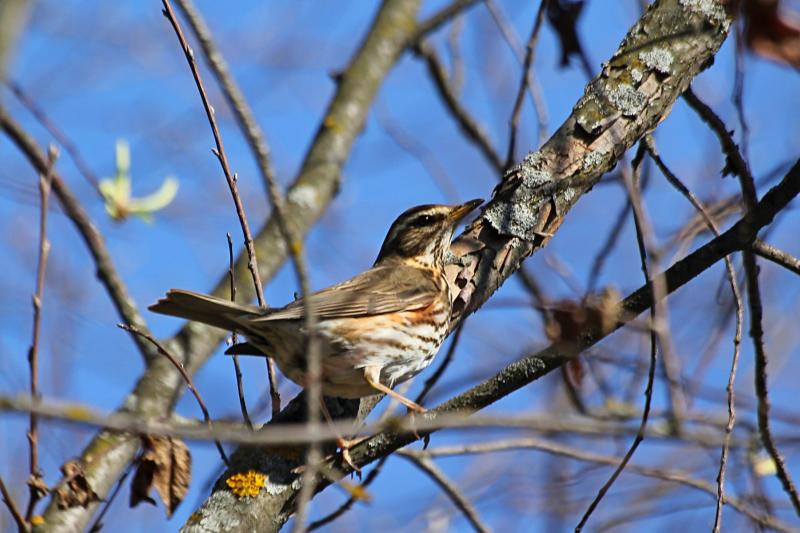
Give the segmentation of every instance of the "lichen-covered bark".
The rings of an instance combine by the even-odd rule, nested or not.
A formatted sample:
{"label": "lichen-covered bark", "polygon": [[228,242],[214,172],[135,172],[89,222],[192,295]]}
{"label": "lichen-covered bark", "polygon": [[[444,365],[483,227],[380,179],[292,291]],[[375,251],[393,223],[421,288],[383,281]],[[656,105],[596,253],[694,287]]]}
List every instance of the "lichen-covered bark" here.
{"label": "lichen-covered bark", "polygon": [[[697,73],[709,64],[729,32],[731,16],[720,3],[709,0],[661,0],[652,5],[630,31],[612,59],[605,64],[600,75],[592,81],[566,121],[540,151],[531,154],[507,173],[480,217],[454,242],[453,251],[460,262],[447,268],[455,289],[454,316],[451,328],[486,301],[532,252],[545,245],[561,224],[566,213],[637,140],[657,126]],[[303,462],[300,451],[240,448],[234,456],[231,468],[219,479],[213,493],[184,528],[185,532],[218,531],[222,523],[225,531],[276,530],[291,516],[300,486],[300,478],[289,471]],[[554,350],[518,361],[492,379],[436,409],[451,411],[479,409],[561,365],[565,359]],[[379,435],[351,450],[357,464],[366,464],[414,440],[413,436],[387,432]],[[250,468],[267,475],[265,487],[257,497],[237,498],[226,488],[225,479]],[[631,301],[639,309],[643,295],[636,294]],[[318,490],[330,483],[329,479],[320,479]]]}
{"label": "lichen-covered bark", "polygon": [[[346,161],[353,143],[362,129],[370,106],[381,83],[414,33],[418,0],[388,0],[382,6],[366,39],[338,81],[338,86],[297,178],[288,191],[287,200],[288,223],[296,236],[304,235],[325,209],[339,187],[342,166]],[[90,485],[101,498],[106,497],[138,450],[138,439],[130,435],[116,432],[102,431],[97,434],[80,455]],[[179,374],[165,358],[154,358],[151,362],[120,410],[148,417],[164,417],[170,413],[184,384]],[[221,331],[190,321],[165,346],[178,358],[182,358],[188,371],[192,373],[203,364],[223,339]],[[271,278],[286,258],[286,250],[275,219],[271,217],[255,237],[261,278]],[[61,510],[52,498],[43,514],[44,521],[34,531],[71,532],[85,529],[98,504]],[[247,258],[243,253],[236,261],[238,293],[242,299],[251,299],[254,295],[252,284],[248,283]],[[215,294],[227,297],[228,279],[223,275],[215,288]]]}
{"label": "lichen-covered bark", "polygon": [[616,164],[622,154],[646,133],[653,130],[666,117],[675,101],[688,87],[695,75],[710,64],[729,31],[731,19],[720,2],[695,0],[661,0],[650,6],[641,19],[633,26],[612,58],[603,65],[602,73],[589,83],[570,116],[539,151],[531,153],[507,173],[481,217],[454,243],[454,253],[462,257],[463,268],[455,268],[451,271],[456,284],[462,289],[455,302],[456,322],[479,307],[519,266],[522,260],[546,244],[563,221],[563,217],[582,195],[598,182],[602,175]]}

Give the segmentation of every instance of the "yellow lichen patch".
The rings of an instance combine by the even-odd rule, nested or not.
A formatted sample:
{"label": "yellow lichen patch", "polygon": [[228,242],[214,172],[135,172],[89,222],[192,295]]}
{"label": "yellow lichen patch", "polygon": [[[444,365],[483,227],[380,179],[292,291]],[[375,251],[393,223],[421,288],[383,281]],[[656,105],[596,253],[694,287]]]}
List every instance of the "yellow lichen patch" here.
{"label": "yellow lichen patch", "polygon": [[302,241],[296,240],[291,243],[291,249],[292,253],[296,256],[301,254],[303,249],[303,245]]}
{"label": "yellow lichen patch", "polygon": [[337,124],[336,119],[331,115],[329,115],[324,118],[324,124],[326,128],[333,129]]}
{"label": "yellow lichen patch", "polygon": [[230,487],[231,491],[239,498],[248,497],[254,497],[258,495],[260,491],[264,486],[267,476],[254,470],[250,470],[246,472],[234,474],[226,480],[226,484]]}
{"label": "yellow lichen patch", "polygon": [[35,515],[33,516],[32,516],[30,521],[31,525],[35,526],[39,526],[43,524],[44,524],[45,521],[43,516],[41,515]]}
{"label": "yellow lichen patch", "polygon": [[72,420],[77,421],[90,421],[93,417],[92,412],[82,406],[76,405],[74,406],[68,406],[64,411],[65,415]]}

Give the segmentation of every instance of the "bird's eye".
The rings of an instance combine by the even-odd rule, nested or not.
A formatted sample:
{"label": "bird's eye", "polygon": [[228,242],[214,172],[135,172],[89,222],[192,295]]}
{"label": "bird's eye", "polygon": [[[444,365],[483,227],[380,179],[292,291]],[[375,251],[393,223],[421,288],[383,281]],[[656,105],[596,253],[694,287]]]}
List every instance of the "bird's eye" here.
{"label": "bird's eye", "polygon": [[432,215],[420,215],[413,220],[411,224],[414,227],[421,227],[426,226],[432,223],[433,219]]}

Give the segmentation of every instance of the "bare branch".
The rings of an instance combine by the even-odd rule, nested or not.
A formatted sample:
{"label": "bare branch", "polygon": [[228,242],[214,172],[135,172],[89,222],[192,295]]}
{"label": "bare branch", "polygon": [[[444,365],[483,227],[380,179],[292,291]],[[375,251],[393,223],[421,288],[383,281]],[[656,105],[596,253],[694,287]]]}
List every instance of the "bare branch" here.
{"label": "bare branch", "polygon": [[[253,424],[249,415],[244,395],[244,390],[241,370],[237,353],[232,355],[232,357],[235,373],[235,378],[237,386],[237,390],[242,416],[248,427],[253,428]],[[236,302],[236,285],[234,264],[233,247],[232,239],[230,233],[226,233],[228,246],[229,262],[230,294],[230,298],[232,302]],[[277,392],[277,384],[270,383],[270,393]],[[237,342],[237,334],[235,330],[232,333],[232,343],[234,346]],[[279,396],[277,401],[272,397],[272,405],[280,404]],[[268,362],[271,359],[267,358]]]}
{"label": "bare branch", "polygon": [[81,174],[96,192],[101,200],[105,202],[108,201],[101,191],[98,178],[81,154],[77,147],[65,133],[60,130],[50,119],[44,111],[27,93],[17,82],[7,80],[9,87],[18,100],[23,104],[56,141],[64,148],[64,150],[70,157]]}
{"label": "bare branch", "polygon": [[[50,243],[47,237],[47,217],[49,206],[49,201],[55,163],[58,156],[58,149],[52,144],[48,151],[47,170],[39,176],[40,209],[39,226],[39,241],[37,265],[36,272],[35,291],[32,298],[33,312],[32,342],[27,356],[30,376],[30,394],[33,399],[40,399],[40,394],[38,389],[39,373],[39,362],[38,358],[41,321],[41,309],[45,280],[46,266],[50,249]],[[31,413],[29,421],[29,430],[27,434],[29,445],[29,470],[30,476],[28,482],[30,495],[25,517],[29,523],[36,505],[44,494],[43,487],[44,483],[43,476],[39,463],[38,444],[38,420],[35,414]]]}
{"label": "bare branch", "polygon": [[417,42],[429,34],[435,31],[440,27],[451,20],[463,11],[468,8],[479,2],[479,0],[455,0],[442,8],[427,19],[418,23],[415,34],[411,37],[410,42]]}
{"label": "bare branch", "polygon": [[753,244],[753,249],[756,254],[797,274],[800,275],[800,259],[792,256],[788,253],[763,241],[756,239]]}
{"label": "bare branch", "polygon": [[[750,335],[754,344],[755,356],[755,389],[758,400],[758,423],[763,445],[775,464],[778,476],[796,512],[800,516],[800,495],[787,469],[783,458],[772,437],[769,420],[770,407],[766,372],[768,359],[764,345],[762,321],[763,313],[758,277],[759,271],[752,243],[742,250],[743,262],[747,284],[748,303],[750,312]],[[716,134],[721,146],[727,157],[728,169],[738,176],[746,213],[751,214],[758,202],[755,181],[744,157],[736,145],[724,123],[712,109],[701,101],[692,93],[687,91],[687,101]]]}
{"label": "bare branch", "polygon": [[652,252],[655,248],[652,235],[652,228],[642,205],[640,191],[640,177],[645,153],[644,144],[640,142],[639,148],[633,162],[633,176],[630,180],[627,173],[623,173],[624,180],[633,214],[642,271],[644,275],[646,284],[651,290],[654,303],[649,310],[652,327],[650,333],[650,359],[645,392],[645,400],[639,427],[636,437],[608,480],[602,486],[575,528],[576,533],[582,530],[594,510],[630,461],[638,447],[644,439],[651,408],[659,341],[662,347],[662,358],[664,351],[664,319],[662,314],[666,308],[664,300],[667,294],[663,277],[654,278],[651,274],[650,260],[654,263],[653,268],[658,268]]}
{"label": "bare branch", "polygon": [[504,167],[509,168],[515,160],[516,143],[524,96],[526,89],[530,88],[531,95],[536,113],[538,122],[539,145],[543,144],[547,138],[547,115],[538,82],[534,78],[531,71],[535,57],[535,52],[539,34],[543,22],[548,0],[541,0],[526,47],[523,59],[521,51],[517,50],[519,44],[515,34],[505,21],[498,8],[493,1],[487,1],[486,5],[521,64],[522,73],[509,124],[510,131],[508,148]]}
{"label": "bare branch", "polygon": [[[734,383],[739,359],[744,316],[742,300],[733,262],[730,256],[725,256],[726,272],[734,299],[736,322],[733,340],[734,347],[729,375],[726,387],[728,415],[728,419],[725,429],[725,437],[720,456],[720,463],[717,479],[717,492],[715,518],[713,529],[715,533],[720,532],[722,516],[722,507],[725,499],[724,494],[724,484],[731,437],[736,420]],[[717,238],[720,234],[719,228],[704,206],[700,201],[667,166],[658,153],[654,141],[651,136],[647,136],[644,141],[648,152],[670,184],[686,197],[704,220],[708,228]]]}
{"label": "bare branch", "polygon": [[1,496],[17,526],[20,533],[29,533],[30,528],[15,501],[9,492],[1,476],[0,478],[0,496]]}
{"label": "bare branch", "polygon": [[504,171],[504,164],[499,154],[495,149],[489,136],[481,126],[461,103],[457,95],[451,86],[444,66],[430,43],[422,41],[415,45],[415,53],[425,61],[430,75],[442,99],[462,130],[470,141],[475,144],[498,175]]}

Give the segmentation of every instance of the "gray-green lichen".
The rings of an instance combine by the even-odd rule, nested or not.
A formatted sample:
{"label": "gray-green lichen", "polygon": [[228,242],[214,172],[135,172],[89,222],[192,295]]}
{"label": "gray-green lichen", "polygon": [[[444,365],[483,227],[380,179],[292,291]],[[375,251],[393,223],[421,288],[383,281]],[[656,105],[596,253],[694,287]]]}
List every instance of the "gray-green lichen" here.
{"label": "gray-green lichen", "polygon": [[581,165],[583,172],[594,170],[600,166],[607,154],[608,153],[598,150],[594,150],[584,154]]}
{"label": "gray-green lichen", "polygon": [[597,98],[594,94],[590,94],[581,99],[576,107],[575,112],[576,120],[583,130],[590,134],[594,134],[602,128],[606,118],[605,108],[602,104],[601,100]]}
{"label": "gray-green lichen", "polygon": [[616,109],[626,116],[637,116],[644,108],[646,99],[644,95],[638,91],[635,87],[624,83],[613,88],[609,88],[607,92],[609,101],[613,104]]}
{"label": "gray-green lichen", "polygon": [[680,0],[680,4],[686,8],[700,14],[710,22],[717,24],[722,24],[726,31],[730,23],[724,7],[718,0]]}
{"label": "gray-green lichen", "polygon": [[316,207],[318,198],[317,191],[312,187],[308,185],[301,185],[290,192],[288,196],[289,200],[301,207],[306,209]]}
{"label": "gray-green lichen", "polygon": [[538,218],[539,208],[543,201],[548,200],[539,192],[542,186],[552,183],[553,178],[549,171],[544,170],[544,162],[538,153],[529,153],[522,162],[510,169],[506,175],[506,179],[519,179],[520,181],[508,197],[492,202],[481,216],[501,234],[514,236],[526,240],[532,240],[536,234],[534,229]]}
{"label": "gray-green lichen", "polygon": [[567,203],[571,203],[576,194],[576,190],[575,189],[571,187],[566,187],[568,188],[564,189],[561,195],[564,202]]}
{"label": "gray-green lichen", "polygon": [[187,522],[180,530],[181,533],[196,533],[236,531],[240,525],[240,518],[229,510],[236,505],[236,497],[228,491],[218,491],[202,506],[194,513],[190,517]]}
{"label": "gray-green lichen", "polygon": [[632,78],[634,82],[639,83],[643,78],[643,72],[639,69],[635,67],[634,67],[630,69],[631,78]]}
{"label": "gray-green lichen", "polygon": [[287,485],[275,483],[267,482],[265,485],[264,489],[269,495],[275,496],[287,490]]}
{"label": "gray-green lichen", "polygon": [[663,74],[670,74],[672,65],[674,58],[671,52],[665,48],[657,47],[639,53],[639,59],[649,68]]}

